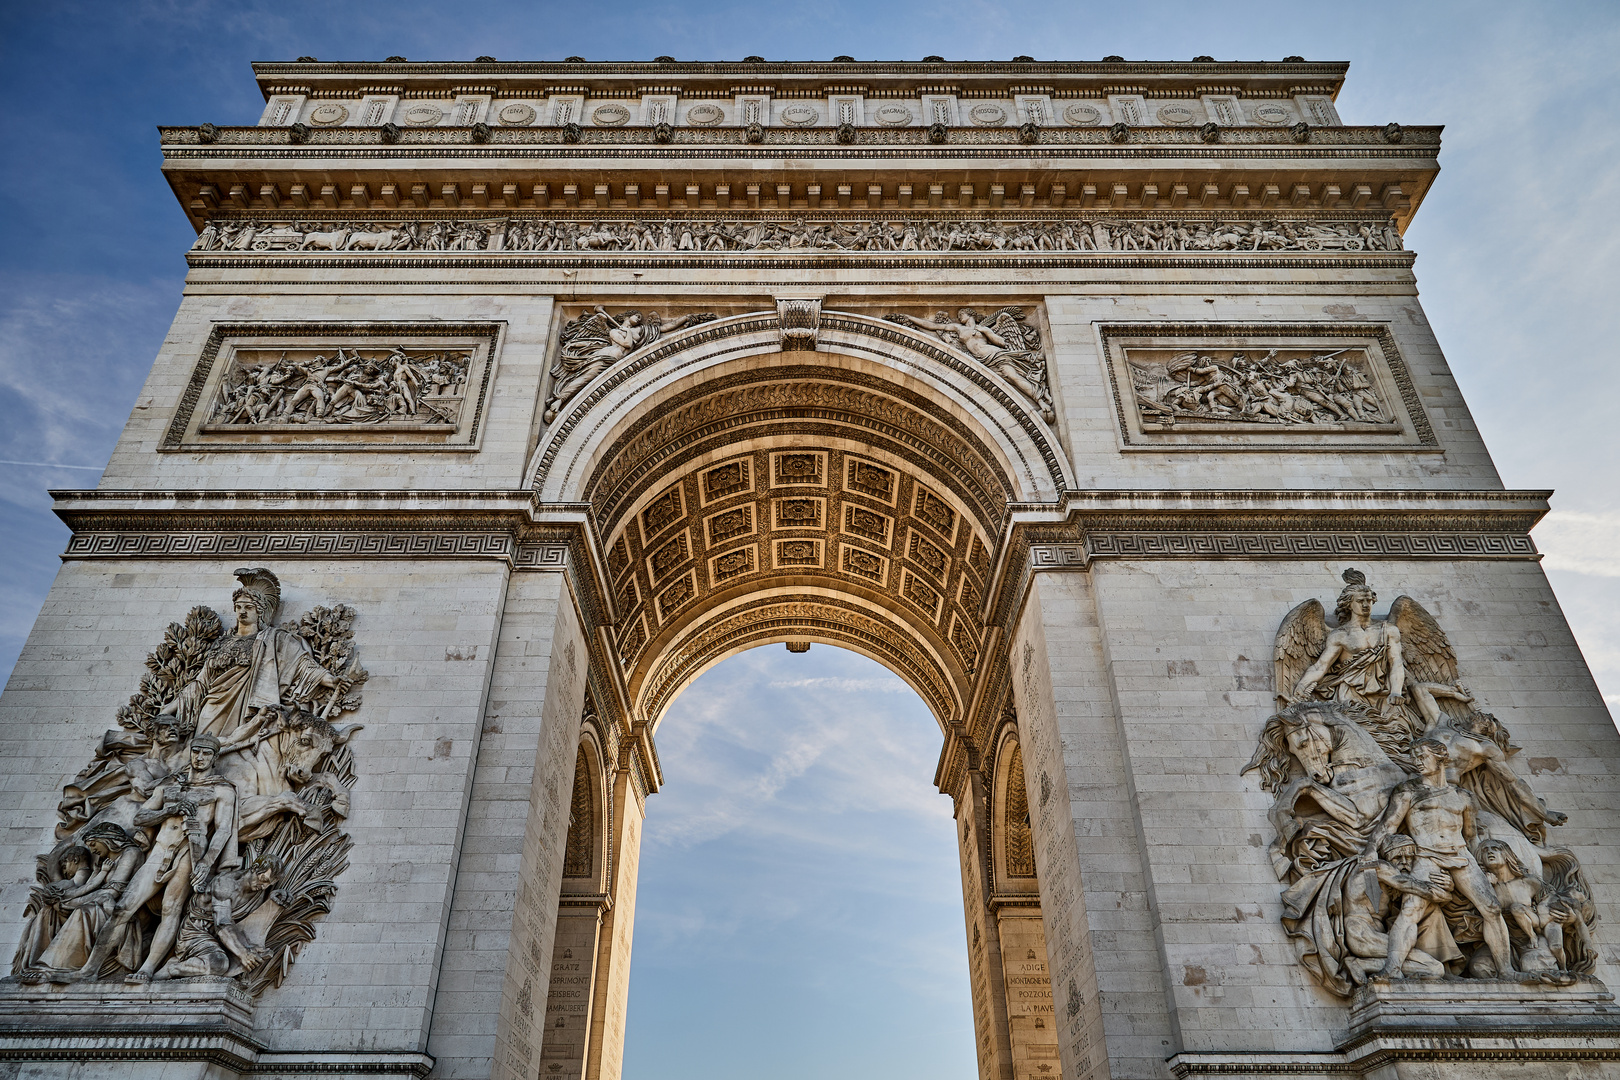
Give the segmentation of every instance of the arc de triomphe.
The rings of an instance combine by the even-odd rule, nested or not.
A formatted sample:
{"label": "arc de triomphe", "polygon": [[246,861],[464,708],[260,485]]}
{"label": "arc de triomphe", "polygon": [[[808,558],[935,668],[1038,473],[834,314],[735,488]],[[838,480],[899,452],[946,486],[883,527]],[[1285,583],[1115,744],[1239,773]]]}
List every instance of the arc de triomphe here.
{"label": "arc de triomphe", "polygon": [[985,1078],[1336,1077],[1611,1076],[1620,1070],[1608,935],[1617,896],[1616,733],[1539,566],[1530,535],[1549,493],[1504,490],[1422,311],[1403,234],[1438,172],[1439,128],[1344,124],[1334,107],[1346,64],[1282,63],[880,63],[298,62],[254,66],[267,105],[256,127],[162,127],[163,171],[198,234],[178,314],[98,489],[56,493],[73,539],[4,697],[2,940],[16,947],[0,1000],[4,1076],[608,1078],[620,1075],[641,823],[661,777],[656,729],[680,689],[726,656],[763,644],[835,644],[883,662],[930,704],[943,734],[936,783],[956,808],[979,1074]]}

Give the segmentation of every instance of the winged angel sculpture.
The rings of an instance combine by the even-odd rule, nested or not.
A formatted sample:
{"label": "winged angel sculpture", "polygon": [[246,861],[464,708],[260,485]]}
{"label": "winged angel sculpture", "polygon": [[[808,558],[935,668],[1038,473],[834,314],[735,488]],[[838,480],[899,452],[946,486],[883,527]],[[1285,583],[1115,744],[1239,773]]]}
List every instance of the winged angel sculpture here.
{"label": "winged angel sculpture", "polygon": [[1347,569],[1331,626],[1321,603],[1311,598],[1287,613],[1277,633],[1274,657],[1278,711],[1267,722],[1246,772],[1258,770],[1262,787],[1276,798],[1268,815],[1277,832],[1269,850],[1274,869],[1283,884],[1283,923],[1301,963],[1330,991],[1345,997],[1370,979],[1463,977],[1568,983],[1595,970],[1594,912],[1589,886],[1573,853],[1548,842],[1548,828],[1564,823],[1514,771],[1508,759],[1518,751],[1504,726],[1479,706],[1460,680],[1456,656],[1438,622],[1413,597],[1397,597],[1384,620],[1371,617],[1377,597],[1360,571]]}
{"label": "winged angel sculpture", "polygon": [[233,629],[208,607],[195,607],[148,658],[139,692],[117,713],[119,727],[104,734],[92,761],[64,788],[54,846],[41,856],[10,978],[24,982],[149,981],[207,976],[234,977],[252,995],[283,981],[301,946],[315,937],[314,922],[327,912],[352,844],[342,829],[355,776],[348,742],[361,725],[335,722],[360,705],[359,688],[368,676],[356,661],[352,631],[355,612],[346,606],[316,607],[298,620],[276,626],[281,584],[268,568],[237,569],[240,586],[232,595]]}
{"label": "winged angel sculpture", "polygon": [[550,371],[552,385],[544,413],[544,423],[551,423],[565,404],[590,382],[631,355],[650,346],[664,335],[689,326],[714,320],[715,313],[692,313],[665,321],[656,311],[645,314],[633,308],[616,318],[599,305],[592,313],[568,322],[561,332],[557,358]]}
{"label": "winged angel sculpture", "polygon": [[1043,418],[1050,424],[1056,419],[1038,330],[1028,325],[1022,307],[1003,307],[985,319],[973,308],[962,308],[954,321],[946,311],[938,312],[931,321],[899,313],[886,316],[887,320],[931,332],[947,345],[967,353],[986,367],[996,372],[1038,407]]}

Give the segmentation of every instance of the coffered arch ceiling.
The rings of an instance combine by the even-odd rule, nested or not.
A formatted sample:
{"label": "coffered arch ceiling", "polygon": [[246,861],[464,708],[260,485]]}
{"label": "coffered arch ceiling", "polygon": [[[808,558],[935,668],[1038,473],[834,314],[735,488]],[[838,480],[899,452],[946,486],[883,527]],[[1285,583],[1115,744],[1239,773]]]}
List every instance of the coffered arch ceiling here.
{"label": "coffered arch ceiling", "polygon": [[[721,362],[659,388],[588,455],[590,468],[573,501],[590,504],[613,599],[617,658],[637,716],[656,723],[683,687],[719,660],[756,645],[793,639],[839,645],[870,656],[906,680],[932,708],[943,727],[961,721],[986,644],[982,613],[997,542],[1009,504],[1059,485],[1043,459],[1041,446],[1025,434],[1012,455],[958,397],[868,359],[843,353],[780,353],[772,364]],[[581,427],[590,420],[587,409],[575,411]]]}

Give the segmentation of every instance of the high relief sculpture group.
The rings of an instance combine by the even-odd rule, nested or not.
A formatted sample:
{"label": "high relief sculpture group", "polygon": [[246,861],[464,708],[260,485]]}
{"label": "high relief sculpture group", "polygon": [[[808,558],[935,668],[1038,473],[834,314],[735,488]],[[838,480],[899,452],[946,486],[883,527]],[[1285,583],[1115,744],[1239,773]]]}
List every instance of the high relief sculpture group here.
{"label": "high relief sculpture group", "polygon": [[1256,753],[1244,771],[1258,770],[1263,788],[1276,796],[1269,815],[1277,833],[1269,852],[1283,889],[1283,923],[1301,963],[1330,991],[1346,997],[1371,979],[1510,979],[1568,983],[1595,970],[1596,956],[1591,931],[1597,920],[1590,889],[1572,852],[1551,842],[1548,830],[1567,819],[1545,805],[1507,763],[1516,750],[1505,727],[1478,704],[1461,682],[1454,652],[1438,622],[1412,597],[1398,597],[1384,620],[1371,618],[1376,596],[1360,572],[1348,569],[1331,629],[1320,601],[1308,600],[1289,613],[1277,632],[1274,685],[1281,708],[1265,725]]}
{"label": "high relief sculpture group", "polygon": [[195,607],[150,656],[139,693],[117,712],[118,728],[106,732],[91,762],[64,788],[54,846],[41,855],[10,977],[25,982],[149,981],[195,977],[234,977],[252,995],[281,982],[331,901],[351,843],[341,829],[355,776],[347,743],[361,725],[332,722],[357,707],[366,673],[355,660],[350,607],[315,608],[296,622],[275,626],[281,591],[277,577],[265,568],[243,568],[232,600],[233,630],[210,608]]}

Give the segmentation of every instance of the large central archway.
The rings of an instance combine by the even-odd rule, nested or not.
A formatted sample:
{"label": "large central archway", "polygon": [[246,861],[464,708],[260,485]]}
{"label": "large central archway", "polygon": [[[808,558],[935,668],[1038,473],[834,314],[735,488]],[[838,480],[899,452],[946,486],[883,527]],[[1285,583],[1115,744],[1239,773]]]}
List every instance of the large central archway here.
{"label": "large central archway", "polygon": [[[705,670],[746,649],[768,643],[821,643],[849,649],[881,663],[910,685],[935,714],[947,745],[986,704],[987,673],[1001,644],[986,615],[994,568],[1017,507],[1054,502],[1067,485],[1058,442],[1031,404],[994,373],[916,332],[870,316],[813,310],[811,334],[790,336],[780,310],[730,314],[644,350],[577,393],[537,451],[531,476],[540,502],[581,506],[600,546],[612,628],[602,638],[610,685],[636,727],[652,735],[678,694]],[[563,1078],[613,1072],[621,1048],[639,832],[638,803],[624,783],[614,788],[594,699],[588,702],[574,791],[574,875],[562,879],[556,948],[572,961],[591,956],[590,973],[571,977],[590,998],[553,998],[546,1023],[549,1062],[567,1045]],[[1003,951],[1015,947],[1018,971],[1045,973],[1046,962],[1015,724],[1009,715],[986,745],[985,777],[955,791],[980,1066],[998,1074],[1032,1052],[1035,1025],[1050,1025],[1050,1003],[1018,1003]],[[600,836],[601,856],[583,855],[586,836]]]}

